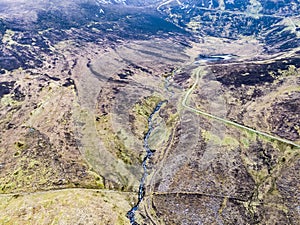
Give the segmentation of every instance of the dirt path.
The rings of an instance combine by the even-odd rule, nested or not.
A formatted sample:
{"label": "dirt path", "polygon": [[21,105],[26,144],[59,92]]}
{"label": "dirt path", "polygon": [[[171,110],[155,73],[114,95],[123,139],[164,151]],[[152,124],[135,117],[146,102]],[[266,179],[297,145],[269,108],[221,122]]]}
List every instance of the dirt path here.
{"label": "dirt path", "polygon": [[198,84],[199,80],[201,76],[201,73],[203,69],[203,66],[199,66],[194,73],[195,75],[195,81],[191,88],[188,90],[182,102],[182,106],[187,109],[195,113],[200,114],[213,119],[223,122],[223,123],[231,125],[257,134],[266,137],[270,139],[279,141],[280,142],[288,144],[297,148],[300,148],[300,145],[296,143],[289,140],[274,136],[265,132],[253,129],[254,128],[247,127],[238,123],[219,117],[191,107],[187,104],[190,95],[191,95]]}

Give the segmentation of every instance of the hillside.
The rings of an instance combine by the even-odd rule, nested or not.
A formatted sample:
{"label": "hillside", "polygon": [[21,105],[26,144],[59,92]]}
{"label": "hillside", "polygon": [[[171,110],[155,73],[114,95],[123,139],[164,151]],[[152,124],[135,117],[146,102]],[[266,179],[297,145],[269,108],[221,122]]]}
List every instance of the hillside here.
{"label": "hillside", "polygon": [[299,2],[295,0],[259,0],[145,1],[139,0],[109,1],[92,0],[60,1],[16,1],[2,0],[0,4],[0,169],[0,224],[203,224],[297,224],[300,219],[299,207],[300,133],[299,110],[300,100],[300,31]]}

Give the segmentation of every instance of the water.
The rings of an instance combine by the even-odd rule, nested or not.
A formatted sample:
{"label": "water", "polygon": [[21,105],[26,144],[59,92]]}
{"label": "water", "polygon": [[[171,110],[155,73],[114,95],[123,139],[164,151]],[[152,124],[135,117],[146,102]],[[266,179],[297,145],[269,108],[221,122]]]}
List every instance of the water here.
{"label": "water", "polygon": [[197,58],[195,63],[199,63],[200,61],[209,62],[214,62],[225,61],[230,60],[236,58],[236,56],[229,54],[212,55],[204,55],[200,54]]}
{"label": "water", "polygon": [[127,217],[132,225],[139,225],[136,221],[135,216],[135,212],[138,210],[139,206],[143,199],[145,194],[145,181],[148,174],[147,171],[147,162],[150,157],[154,154],[153,150],[149,147],[148,140],[154,128],[153,125],[152,120],[154,115],[159,111],[163,104],[167,102],[168,101],[162,101],[157,104],[157,105],[153,111],[148,118],[148,129],[147,133],[144,138],[144,148],[146,151],[146,155],[143,160],[142,165],[144,172],[142,177],[140,183],[138,194],[138,200],[134,207],[129,211],[127,213]]}

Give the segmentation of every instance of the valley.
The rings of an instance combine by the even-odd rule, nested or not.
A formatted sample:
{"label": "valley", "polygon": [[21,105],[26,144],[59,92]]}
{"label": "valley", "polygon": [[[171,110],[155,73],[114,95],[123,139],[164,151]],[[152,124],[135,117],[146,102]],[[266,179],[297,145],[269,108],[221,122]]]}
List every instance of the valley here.
{"label": "valley", "polygon": [[[0,224],[177,224],[297,224],[300,219],[299,203],[300,137],[300,88],[300,45],[298,9],[297,1],[287,1],[280,5],[270,0],[252,1],[148,1],[64,1],[6,1],[0,1],[0,33],[1,38],[0,69]],[[295,7],[286,7],[287,2]]]}

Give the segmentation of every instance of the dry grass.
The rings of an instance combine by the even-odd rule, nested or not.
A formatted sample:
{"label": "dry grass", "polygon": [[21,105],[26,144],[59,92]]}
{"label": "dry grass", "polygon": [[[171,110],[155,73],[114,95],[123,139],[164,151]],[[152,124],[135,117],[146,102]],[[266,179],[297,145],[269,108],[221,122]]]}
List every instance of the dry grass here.
{"label": "dry grass", "polygon": [[70,189],[66,190],[43,192],[27,195],[10,195],[0,196],[0,224],[14,225],[15,224],[33,225],[58,224],[62,225],[66,224],[103,225],[121,225],[130,224],[125,216],[127,210],[131,208],[128,202],[131,194],[125,193],[102,191],[79,189]]}

